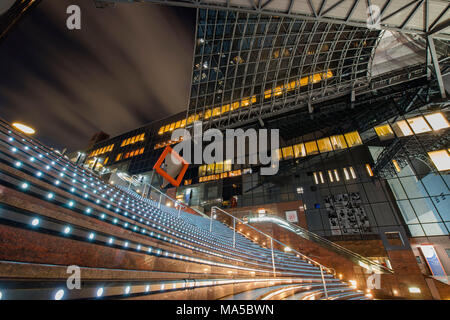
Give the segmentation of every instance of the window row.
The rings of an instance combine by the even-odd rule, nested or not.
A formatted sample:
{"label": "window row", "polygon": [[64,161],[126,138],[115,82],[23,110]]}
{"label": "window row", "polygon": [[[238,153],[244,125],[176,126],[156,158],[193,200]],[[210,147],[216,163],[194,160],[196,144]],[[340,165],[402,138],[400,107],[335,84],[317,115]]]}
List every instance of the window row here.
{"label": "window row", "polygon": [[242,175],[242,170],[238,170],[227,172],[223,172],[223,173],[206,176],[200,177],[199,180],[200,184],[202,182],[213,181],[225,178],[232,177],[236,177]]}
{"label": "window row", "polygon": [[143,153],[145,148],[142,148],[138,149],[128,152],[123,155],[123,153],[118,154],[115,161],[121,161],[119,160],[130,158],[135,156],[140,155]]}
{"label": "window row", "polygon": [[277,154],[278,160],[288,160],[294,158],[304,157],[308,155],[313,155],[321,153],[329,152],[335,150],[339,150],[348,148],[360,145],[362,145],[362,141],[357,131],[353,131],[342,135],[337,135],[307,142],[281,148],[277,150]]}
{"label": "window row", "polygon": [[393,139],[395,136],[400,137],[410,136],[414,133],[419,134],[427,132],[436,131],[447,128],[449,127],[449,123],[445,117],[441,112],[437,112],[423,116],[419,116],[398,121],[392,124],[393,125],[387,124],[381,125],[374,128],[376,133],[381,140],[386,140]]}
{"label": "window row", "polygon": [[[326,171],[328,181],[329,183],[338,182],[341,180],[338,169],[332,169]],[[356,173],[353,167],[351,166],[349,167],[345,167],[342,169],[344,174],[345,180],[356,179]],[[313,172],[313,175],[315,184],[321,184],[325,183],[325,176],[324,172],[320,171],[316,172]]]}
{"label": "window row", "polygon": [[173,140],[168,140],[163,142],[157,143],[155,144],[154,149],[155,150],[169,146],[179,142],[183,141],[183,136],[181,136],[177,139]]}
{"label": "window row", "polygon": [[145,133],[143,133],[138,135],[137,135],[123,140],[121,146],[122,147],[142,141],[144,141],[145,137]]}
{"label": "window row", "polygon": [[112,145],[105,146],[92,151],[89,155],[89,157],[96,156],[103,154],[112,150],[114,146],[114,144],[110,144]]}
{"label": "window row", "polygon": [[449,171],[450,169],[450,149],[445,149],[441,150],[428,152],[428,154],[433,163],[436,167],[438,171]]}
{"label": "window row", "polygon": [[[288,92],[307,85],[316,83],[323,80],[333,77],[333,72],[329,70],[326,72],[316,73],[310,76],[304,77],[284,85],[279,86],[273,89],[269,89],[264,92],[264,99],[268,99],[279,96],[285,92]],[[251,97],[243,98],[242,100],[232,103],[206,110],[204,115],[201,113],[189,116],[187,120],[188,125],[200,119],[207,119],[221,115],[237,109],[241,107],[246,107],[256,102],[256,95]],[[161,127],[157,133],[161,135],[167,132],[170,132],[178,128],[183,128],[186,124],[186,120],[179,120],[179,121],[168,124]]]}
{"label": "window row", "polygon": [[199,166],[198,171],[198,173],[199,177],[200,177],[212,174],[218,174],[232,170],[232,164],[231,160],[225,160],[225,161],[217,163],[203,165]]}

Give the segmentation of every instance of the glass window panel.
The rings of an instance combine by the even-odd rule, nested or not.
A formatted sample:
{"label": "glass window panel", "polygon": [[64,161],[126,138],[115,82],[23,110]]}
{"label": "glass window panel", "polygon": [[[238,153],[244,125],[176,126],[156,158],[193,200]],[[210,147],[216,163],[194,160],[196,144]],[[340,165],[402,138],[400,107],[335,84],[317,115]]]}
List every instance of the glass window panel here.
{"label": "glass window panel", "polygon": [[332,151],[333,150],[331,144],[330,140],[327,136],[327,138],[322,138],[324,139],[317,140],[317,145],[318,143],[319,150],[321,153],[326,152]]}
{"label": "glass window panel", "polygon": [[223,171],[223,162],[218,162],[220,163],[216,163],[215,168],[215,173],[222,173]]}
{"label": "glass window panel", "polygon": [[427,194],[419,180],[414,176],[411,176],[407,177],[401,177],[399,178],[406,193],[409,198],[419,198],[427,196]]}
{"label": "glass window panel", "polygon": [[318,150],[317,146],[316,141],[309,141],[311,142],[306,142],[305,145],[306,151],[308,155],[318,154]]}
{"label": "glass window panel", "polygon": [[212,174],[214,173],[214,169],[215,165],[214,163],[212,164],[208,164],[207,167],[207,174]]}
{"label": "glass window panel", "polygon": [[442,113],[438,112],[439,113],[430,114],[425,116],[426,119],[433,129],[433,130],[437,130],[436,131],[441,129],[448,128],[449,126],[449,124],[447,120]]}
{"label": "glass window panel", "polygon": [[305,157],[306,155],[306,151],[305,147],[303,143],[301,143],[293,146],[295,158],[301,157]]}
{"label": "glass window panel", "polygon": [[355,132],[346,133],[345,136],[346,141],[349,147],[357,146],[362,144],[362,141],[357,131],[353,131]]}
{"label": "glass window panel", "polygon": [[428,125],[425,120],[422,116],[417,117],[408,119],[407,120],[414,132],[414,133],[418,134],[431,131],[431,129]]}
{"label": "glass window panel", "polygon": [[413,133],[407,122],[404,120],[403,120],[395,122],[392,126],[392,128],[396,135],[399,137],[409,136],[413,134]]}
{"label": "glass window panel", "polygon": [[410,231],[412,236],[415,237],[425,236],[425,234],[421,226],[417,224],[412,224],[414,225],[408,225],[408,227]]}
{"label": "glass window panel", "polygon": [[430,199],[431,198],[423,198],[421,199],[414,199],[410,200],[413,207],[420,222],[423,223],[436,222],[440,222],[441,220],[437,213],[436,212]]}
{"label": "glass window panel", "polygon": [[443,221],[445,221],[449,222],[450,220],[450,195],[446,195],[442,194],[443,195],[435,196],[431,197],[433,203],[435,208],[437,209],[440,216]]}
{"label": "glass window panel", "polygon": [[353,167],[349,167],[350,172],[353,179],[356,179],[356,175],[355,171]]}
{"label": "glass window panel", "polygon": [[443,223],[431,223],[429,224],[422,224],[422,226],[427,236],[431,236],[446,235],[447,233],[446,229]]}
{"label": "glass window panel", "polygon": [[397,178],[393,178],[395,179],[388,179],[389,186],[391,187],[391,191],[393,192],[394,196],[397,200],[402,199],[407,199],[406,193],[404,191],[402,186],[400,182]]}
{"label": "glass window panel", "polygon": [[418,223],[419,221],[409,201],[407,200],[401,200],[396,202],[401,212],[404,219],[407,224],[414,223]]}
{"label": "glass window panel", "polygon": [[226,160],[224,163],[224,172],[231,171],[232,167],[232,165],[231,160]]}
{"label": "glass window panel", "polygon": [[345,180],[349,180],[350,178],[347,168],[343,168],[345,179]]}
{"label": "glass window panel", "polygon": [[440,150],[436,151],[428,152],[428,154],[431,159],[433,163],[439,171],[443,171],[450,170],[450,158],[449,151],[444,149],[445,150]]}
{"label": "glass window panel", "polygon": [[205,176],[206,174],[206,165],[201,165],[203,166],[199,166],[199,176]]}
{"label": "glass window panel", "polygon": [[385,125],[381,125],[374,128],[376,133],[380,139],[381,140],[386,140],[394,138],[394,134],[389,124],[383,124]]}
{"label": "glass window panel", "polygon": [[338,135],[330,137],[331,143],[333,147],[334,150],[343,149],[347,148],[347,145],[345,139],[343,135]]}
{"label": "glass window panel", "polygon": [[282,148],[282,151],[284,160],[291,159],[293,158],[294,154],[293,155],[293,150],[291,146],[287,147]]}
{"label": "glass window panel", "polygon": [[439,174],[429,173],[429,174],[422,178],[421,181],[423,185],[424,185],[427,192],[430,196],[435,196],[445,194],[450,194],[450,191],[448,187],[444,182],[444,181]]}

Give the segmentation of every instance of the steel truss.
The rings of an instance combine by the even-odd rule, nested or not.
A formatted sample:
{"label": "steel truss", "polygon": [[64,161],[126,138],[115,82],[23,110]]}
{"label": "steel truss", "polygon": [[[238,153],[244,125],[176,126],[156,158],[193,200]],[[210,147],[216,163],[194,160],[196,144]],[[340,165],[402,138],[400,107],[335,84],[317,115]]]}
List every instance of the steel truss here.
{"label": "steel truss", "polygon": [[94,0],[100,5],[107,3],[118,3],[145,2],[166,5],[187,7],[201,9],[222,10],[261,15],[276,16],[287,18],[335,24],[341,24],[346,26],[367,28],[369,26],[377,27],[383,30],[388,30],[439,37],[450,40],[450,33],[448,13],[450,8],[448,1],[442,0]]}

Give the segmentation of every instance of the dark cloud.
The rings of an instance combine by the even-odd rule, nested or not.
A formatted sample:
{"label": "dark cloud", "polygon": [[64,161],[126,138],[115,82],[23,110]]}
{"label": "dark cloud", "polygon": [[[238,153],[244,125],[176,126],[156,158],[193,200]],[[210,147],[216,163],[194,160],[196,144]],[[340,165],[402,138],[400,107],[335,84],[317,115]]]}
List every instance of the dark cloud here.
{"label": "dark cloud", "polygon": [[[28,14],[0,45],[0,116],[9,121],[23,121],[37,128],[39,138],[48,144],[59,147],[67,147],[71,150],[84,147],[93,133],[102,130],[112,135],[127,131],[154,120],[185,110],[189,96],[195,23],[193,11],[141,3],[117,4],[115,8],[101,9],[95,8],[92,0],[78,1],[50,0],[42,2],[36,9]],[[66,7],[75,3],[80,6],[82,14],[81,30],[70,31],[66,27]]]}

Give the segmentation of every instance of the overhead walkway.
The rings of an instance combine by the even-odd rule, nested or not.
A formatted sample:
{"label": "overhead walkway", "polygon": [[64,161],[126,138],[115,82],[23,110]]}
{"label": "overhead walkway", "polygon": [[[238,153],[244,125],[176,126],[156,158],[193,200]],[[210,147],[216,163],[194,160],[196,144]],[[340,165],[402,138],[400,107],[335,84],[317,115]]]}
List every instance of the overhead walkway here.
{"label": "overhead walkway", "polygon": [[[73,164],[59,153],[16,131],[1,120],[0,125],[0,248],[0,299],[81,299],[114,298],[157,299],[161,298],[192,299],[216,299],[259,288],[285,284],[308,283],[315,286],[327,299],[328,289],[338,285],[357,292],[334,277],[331,270],[304,256],[291,254],[272,248],[264,247],[237,233],[218,221],[187,213],[182,210],[145,198],[131,191],[109,185],[93,174]],[[81,271],[80,289],[70,290],[66,284],[67,278],[75,271],[67,266],[73,266]],[[215,288],[206,292],[203,288]]]}

